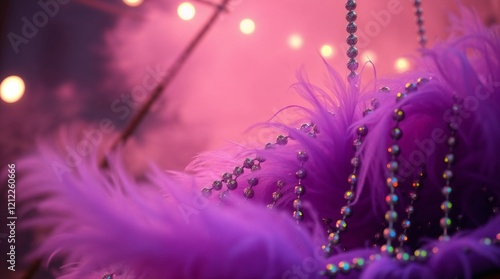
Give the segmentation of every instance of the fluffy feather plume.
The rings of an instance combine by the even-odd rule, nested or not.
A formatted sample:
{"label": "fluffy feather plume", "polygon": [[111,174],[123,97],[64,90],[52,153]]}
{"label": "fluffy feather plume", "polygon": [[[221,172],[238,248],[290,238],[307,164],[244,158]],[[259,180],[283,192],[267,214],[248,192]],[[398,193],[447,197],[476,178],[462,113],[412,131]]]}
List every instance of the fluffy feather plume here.
{"label": "fluffy feather plume", "polygon": [[[53,163],[61,159],[55,154],[45,154],[23,161],[19,167],[26,172],[23,182],[22,199],[34,215],[27,227],[50,229],[49,234],[35,254],[62,258],[66,264],[62,278],[97,278],[105,274],[114,274],[115,278],[318,278],[327,265],[332,275],[336,269],[353,268],[352,259],[363,259],[366,267],[337,275],[352,278],[469,278],[500,267],[500,248],[494,244],[500,236],[500,217],[496,215],[500,176],[500,76],[500,39],[495,30],[482,27],[472,13],[462,10],[462,20],[454,19],[455,27],[464,33],[424,53],[421,68],[395,78],[376,81],[376,85],[392,88],[390,92],[360,91],[355,81],[346,84],[337,72],[328,67],[332,80],[332,93],[327,93],[312,85],[301,74],[296,88],[313,108],[297,108],[303,112],[305,127],[268,122],[262,125],[280,131],[285,137],[263,149],[241,147],[199,155],[187,169],[190,174],[164,173],[152,167],[143,180],[133,179],[125,172],[118,157],[110,158],[111,168],[105,171],[98,169],[91,160],[58,179],[47,174],[53,172]],[[405,117],[399,124],[404,136],[398,142],[401,148],[397,193],[401,199],[396,208],[399,216],[405,216],[405,207],[411,203],[407,194],[414,190],[412,182],[423,169],[426,175],[417,194],[406,246],[408,250],[425,249],[427,256],[417,253],[406,263],[383,254],[373,244],[381,245],[386,241],[377,237],[385,227],[387,164],[390,158],[387,149],[392,143],[390,131],[394,126],[393,111],[397,108],[404,109]],[[327,235],[321,218],[341,219],[340,208],[345,205],[344,194],[349,188],[347,178],[352,171],[350,162],[355,153],[352,144],[360,125],[366,126],[368,131],[358,152],[361,161],[352,216],[347,219],[349,229],[341,235],[341,244],[348,252],[337,249],[329,260],[320,257],[319,245],[326,243]],[[456,161],[452,168],[453,173],[450,217],[454,222],[449,232],[453,234],[449,241],[435,241],[441,233],[443,172],[447,166],[442,160],[449,151],[447,143],[451,110],[458,103]],[[296,173],[301,167],[308,173],[302,180],[307,192],[302,196],[304,219],[299,227],[291,217],[298,179]],[[235,179],[237,188],[228,191],[226,183],[218,192],[212,181]],[[407,82],[416,84],[416,89],[396,103],[396,94],[404,91]],[[372,98],[376,98],[375,109],[366,116],[362,117]],[[278,180],[284,186],[279,192],[282,197],[272,202]],[[302,163],[297,157],[299,151],[307,152],[308,160]],[[241,166],[244,173],[233,174],[234,166]],[[273,204],[273,210],[266,209],[266,204]],[[230,178],[220,178],[227,171]],[[402,232],[399,222],[394,228]],[[416,82],[423,77],[429,82]]]}

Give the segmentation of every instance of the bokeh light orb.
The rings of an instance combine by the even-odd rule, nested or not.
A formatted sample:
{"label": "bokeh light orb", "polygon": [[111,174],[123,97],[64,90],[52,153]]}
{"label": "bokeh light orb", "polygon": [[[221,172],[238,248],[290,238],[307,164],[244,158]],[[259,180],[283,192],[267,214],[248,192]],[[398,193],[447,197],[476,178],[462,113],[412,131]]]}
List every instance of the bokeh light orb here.
{"label": "bokeh light orb", "polygon": [[240,23],[240,31],[244,34],[248,35],[254,33],[256,26],[255,27],[255,22],[251,19],[250,19],[246,18],[248,19],[243,19]]}
{"label": "bokeh light orb", "polygon": [[143,0],[123,0],[123,2],[127,5],[132,7],[136,7],[142,4],[143,2]]}
{"label": "bokeh light orb", "polygon": [[334,48],[330,45],[326,44],[320,48],[320,54],[325,58],[329,58],[334,56],[335,52]]}
{"label": "bokeh light orb", "polygon": [[177,11],[178,16],[183,20],[188,21],[193,19],[196,14],[196,9],[194,5],[192,3],[188,2],[183,2],[178,6]]}
{"label": "bokeh light orb", "polygon": [[9,103],[14,103],[20,100],[24,94],[25,90],[25,84],[23,80],[23,79],[18,76],[9,76],[2,81],[0,85],[0,97],[4,102]]}
{"label": "bokeh light orb", "polygon": [[409,60],[406,58],[399,58],[394,62],[394,66],[397,72],[402,73],[400,72],[404,72],[410,69],[411,65]]}
{"label": "bokeh light orb", "polygon": [[296,34],[292,34],[289,38],[288,40],[288,44],[291,48],[295,49],[299,49],[302,47],[303,43],[303,39],[300,35]]}

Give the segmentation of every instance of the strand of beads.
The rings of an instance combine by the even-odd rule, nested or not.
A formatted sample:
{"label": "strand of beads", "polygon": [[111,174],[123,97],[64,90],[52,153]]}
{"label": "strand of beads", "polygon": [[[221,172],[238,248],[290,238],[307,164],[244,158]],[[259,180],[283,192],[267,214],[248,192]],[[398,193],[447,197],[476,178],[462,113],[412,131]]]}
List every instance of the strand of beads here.
{"label": "strand of beads", "polygon": [[322,246],[323,251],[327,257],[331,255],[333,251],[333,246],[339,245],[340,239],[340,234],[347,229],[347,224],[346,220],[352,213],[352,209],[350,205],[355,197],[354,189],[357,184],[358,180],[358,175],[360,164],[359,150],[361,146],[363,138],[367,134],[368,130],[366,126],[362,125],[356,129],[357,137],[353,142],[353,147],[355,152],[355,156],[351,160],[351,165],[353,169],[352,173],[348,177],[347,181],[349,185],[349,189],[344,193],[344,198],[346,201],[346,205],[342,207],[340,211],[342,218],[336,221],[335,226],[335,231],[333,231],[333,227],[330,225],[331,221],[330,219],[324,219],[325,222],[329,227],[327,232],[329,233],[328,238],[328,244]]}
{"label": "strand of beads", "polygon": [[[261,167],[261,163],[265,161],[265,159],[260,157],[254,158],[246,158],[241,166],[236,166],[232,173],[228,172],[222,174],[221,179],[213,181],[210,187],[206,187],[201,190],[202,194],[207,198],[211,196],[213,191],[220,191],[225,184],[227,188],[225,191],[219,193],[219,199],[222,201],[228,198],[230,190],[234,190],[238,187],[237,178],[244,173],[244,168],[249,169],[253,172],[259,170]],[[245,198],[249,199],[253,198],[254,194],[254,190],[251,188],[258,184],[258,179],[255,177],[248,179],[248,183],[250,187],[244,189],[244,193]]]}
{"label": "strand of beads", "polygon": [[[354,257],[351,261],[345,260],[338,262],[337,264],[331,263],[326,264],[324,270],[320,271],[320,275],[330,278],[337,278],[337,275],[342,274],[347,274],[353,270],[362,270],[372,263],[381,259],[382,255],[378,253],[374,253],[365,258],[361,257]],[[425,264],[432,257],[440,252],[438,247],[434,247],[428,250],[424,249],[418,249],[410,256],[409,254],[404,258],[397,257],[393,259],[404,264],[410,262]],[[500,245],[500,233],[498,233],[493,237],[485,237],[478,240],[478,245],[487,247],[494,245]],[[467,249],[463,249],[461,253],[467,253]]]}
{"label": "strand of beads", "polygon": [[[410,255],[406,253],[403,248],[404,247],[404,243],[408,241],[408,237],[407,234],[408,230],[411,226],[411,218],[414,212],[414,204],[418,196],[417,192],[422,186],[422,182],[426,175],[423,165],[417,177],[412,183],[412,188],[415,190],[410,191],[409,195],[410,199],[410,203],[405,209],[406,215],[407,213],[406,219],[403,220],[401,224],[403,231],[398,238],[399,244],[399,248],[397,252],[396,257],[401,260],[408,260]],[[389,202],[386,197],[386,201]]]}
{"label": "strand of beads", "polygon": [[426,39],[425,32],[424,21],[422,16],[423,14],[423,10],[421,6],[421,0],[414,0],[415,13],[417,26],[418,40],[419,43],[422,48],[425,48],[427,41],[427,37]]}
{"label": "strand of beads", "polygon": [[[386,180],[386,184],[389,189],[389,193],[386,197],[386,202],[388,203],[389,209],[385,215],[387,226],[383,231],[383,235],[387,242],[381,247],[381,251],[392,255],[394,252],[394,248],[391,243],[396,236],[394,225],[398,218],[395,208],[395,204],[399,201],[395,191],[395,189],[399,186],[399,182],[397,175],[399,168],[399,164],[398,157],[401,153],[400,146],[398,145],[398,141],[402,136],[402,131],[399,127],[399,123],[404,119],[406,113],[399,107],[393,110],[393,118],[395,122],[395,127],[390,130],[390,135],[393,140],[392,144],[388,149],[391,159],[387,165],[388,173]],[[408,94],[417,90],[417,84],[413,83],[407,83],[405,86],[405,93],[398,92],[396,96],[396,101],[398,102],[405,98]]]}
{"label": "strand of beads", "polygon": [[346,53],[349,59],[348,64],[347,62],[347,67],[350,72],[348,76],[350,78],[357,76],[356,70],[358,69],[359,65],[356,59],[358,54],[358,50],[355,45],[357,44],[358,40],[357,36],[355,34],[357,30],[357,26],[355,22],[357,18],[357,14],[356,14],[355,10],[357,6],[356,1],[352,0],[348,0],[345,5],[345,7],[348,11],[346,15],[346,19],[348,23],[346,27],[346,30],[349,34],[346,41],[349,47]]}
{"label": "strand of beads", "polygon": [[444,200],[441,205],[441,209],[444,214],[440,221],[440,225],[443,229],[443,233],[439,239],[443,241],[449,240],[448,229],[451,225],[451,220],[449,217],[449,212],[452,207],[452,203],[451,203],[449,198],[452,191],[451,184],[451,179],[453,178],[452,165],[455,161],[454,149],[456,144],[456,130],[458,129],[458,125],[456,121],[460,109],[459,105],[455,102],[452,106],[452,115],[448,123],[448,127],[450,131],[447,141],[448,149],[448,153],[444,156],[444,161],[446,164],[446,170],[444,171],[442,176],[445,181],[445,185],[442,189],[442,193],[444,197]]}
{"label": "strand of beads", "polygon": [[307,176],[307,172],[304,167],[304,163],[308,161],[308,154],[304,151],[299,151],[297,154],[297,158],[300,163],[300,168],[296,171],[295,176],[298,181],[297,185],[294,188],[294,192],[297,196],[293,203],[294,210],[293,212],[293,216],[298,223],[304,219],[304,215],[302,209],[302,202],[301,198],[305,193],[305,187],[302,182]]}
{"label": "strand of beads", "polygon": [[284,181],[280,180],[279,179],[276,183],[277,190],[276,191],[272,193],[272,203],[267,206],[270,209],[274,208],[274,207],[278,201],[282,198],[283,195],[282,190],[286,185],[286,184]]}

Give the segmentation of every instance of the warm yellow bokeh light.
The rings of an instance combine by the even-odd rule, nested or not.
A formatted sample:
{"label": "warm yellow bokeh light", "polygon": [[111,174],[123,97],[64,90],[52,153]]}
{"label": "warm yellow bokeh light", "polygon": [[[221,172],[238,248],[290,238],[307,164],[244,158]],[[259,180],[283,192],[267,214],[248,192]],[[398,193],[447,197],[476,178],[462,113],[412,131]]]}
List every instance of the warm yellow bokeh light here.
{"label": "warm yellow bokeh light", "polygon": [[332,57],[335,53],[335,52],[332,46],[328,45],[323,45],[320,50],[321,55],[325,58],[329,58]]}
{"label": "warm yellow bokeh light", "polygon": [[177,12],[179,17],[183,20],[189,21],[189,20],[193,19],[196,13],[196,10],[194,5],[189,2],[182,2],[178,7]]}
{"label": "warm yellow bokeh light", "polygon": [[288,42],[289,46],[294,49],[298,49],[302,47],[303,43],[303,40],[301,36],[297,34],[294,34],[290,36]]}
{"label": "warm yellow bokeh light", "polygon": [[18,101],[24,95],[25,89],[25,84],[21,77],[15,76],[10,76],[6,78],[5,78],[0,85],[0,98],[4,101],[8,103],[13,103]]}
{"label": "warm yellow bokeh light", "polygon": [[366,50],[368,51],[364,51],[361,55],[361,58],[363,63],[370,61],[374,63],[376,63],[377,58],[376,53],[370,50]]}
{"label": "warm yellow bokeh light", "polygon": [[409,70],[410,66],[410,62],[408,59],[404,58],[399,58],[395,61],[394,66],[396,70],[396,71],[400,73]]}
{"label": "warm yellow bokeh light", "polygon": [[143,0],[123,0],[124,3],[129,6],[134,7],[138,6],[143,3]]}
{"label": "warm yellow bokeh light", "polygon": [[255,30],[255,24],[253,20],[246,18],[248,19],[243,19],[240,23],[240,31],[244,34],[248,34],[246,35],[252,34]]}

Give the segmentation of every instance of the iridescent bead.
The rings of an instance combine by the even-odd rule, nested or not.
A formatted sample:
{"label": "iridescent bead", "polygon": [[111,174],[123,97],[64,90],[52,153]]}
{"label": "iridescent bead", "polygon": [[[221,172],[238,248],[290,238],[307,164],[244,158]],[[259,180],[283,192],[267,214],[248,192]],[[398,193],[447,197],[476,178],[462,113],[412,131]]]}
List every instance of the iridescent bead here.
{"label": "iridescent bead", "polygon": [[354,46],[350,46],[346,52],[347,57],[352,58],[353,58],[357,57],[358,53],[358,49]]}
{"label": "iridescent bead", "polygon": [[386,165],[388,166],[386,166],[389,171],[393,172],[397,172],[399,167],[399,165],[397,161],[391,161]]}
{"label": "iridescent bead", "polygon": [[483,238],[482,240],[481,238],[481,242],[483,245],[490,246],[492,244],[492,240],[489,238]]}
{"label": "iridescent bead", "polygon": [[359,65],[359,64],[356,59],[353,58],[349,59],[349,60],[347,64],[347,68],[351,71],[356,71],[358,69]]}
{"label": "iridescent bead", "polygon": [[261,163],[266,161],[266,159],[262,157],[258,156],[254,159]]}
{"label": "iridescent bead", "polygon": [[341,209],[340,213],[344,216],[348,217],[349,216],[352,214],[352,210],[350,206],[343,206]]}
{"label": "iridescent bead", "polygon": [[295,210],[294,212],[293,210],[293,218],[297,220],[298,221],[302,221],[304,218],[303,212],[299,210]]}
{"label": "iridescent bead", "polygon": [[446,217],[444,217],[440,219],[440,225],[442,228],[446,228],[450,227],[452,222],[450,218]]}
{"label": "iridescent bead", "polygon": [[346,43],[349,45],[355,45],[357,44],[358,40],[357,36],[354,34],[349,34],[347,38],[346,39]]}
{"label": "iridescent bead", "polygon": [[353,149],[356,151],[361,147],[362,141],[359,139],[355,139],[353,142]]}
{"label": "iridescent bead", "polygon": [[301,162],[306,162],[308,159],[309,158],[307,152],[305,151],[299,151],[297,154],[297,159]]}
{"label": "iridescent bead", "polygon": [[357,175],[355,174],[350,174],[348,178],[348,183],[351,185],[355,185],[357,182]]}
{"label": "iridescent bead", "polygon": [[393,205],[397,203],[398,201],[398,196],[395,194],[391,194],[387,195],[385,199],[387,204],[389,205]]}
{"label": "iridescent bead", "polygon": [[274,146],[274,144],[272,143],[266,143],[264,148],[267,150],[272,149]]}
{"label": "iridescent bead", "polygon": [[452,164],[454,161],[454,154],[450,153],[446,155],[444,159],[444,162],[450,164]]}
{"label": "iridescent bead", "polygon": [[417,90],[417,85],[414,83],[408,83],[405,85],[405,89],[407,93],[413,92]]}
{"label": "iridescent bead", "polygon": [[417,189],[418,188],[422,187],[421,186],[421,184],[420,180],[414,180],[412,183],[412,187]]}
{"label": "iridescent bead", "polygon": [[353,10],[355,10],[357,6],[356,1],[352,0],[348,0],[345,5],[345,8],[350,11]]}
{"label": "iridescent bead", "polygon": [[409,214],[413,214],[414,212],[414,207],[410,205],[405,208],[405,212]]}
{"label": "iridescent bead", "polygon": [[428,256],[428,252],[426,250],[420,249],[418,249],[414,251],[414,255],[417,259],[418,260],[426,260]]}
{"label": "iridescent bead", "polygon": [[307,172],[306,170],[301,168],[301,169],[298,170],[295,174],[296,178],[299,179],[305,179],[307,176]]}
{"label": "iridescent bead", "polygon": [[255,193],[255,191],[250,187],[248,187],[244,189],[243,193],[245,198],[252,199],[254,197]]}
{"label": "iridescent bead", "polygon": [[255,186],[257,185],[259,181],[258,178],[254,177],[250,178],[247,181],[250,186]]}
{"label": "iridescent bead", "polygon": [[403,262],[406,262],[410,260],[410,255],[408,253],[404,252],[400,252],[396,254],[396,259]]}
{"label": "iridescent bead", "polygon": [[445,196],[445,197],[450,195],[452,191],[452,188],[448,186],[444,186],[446,187],[443,187],[441,193],[442,191],[443,196]]}
{"label": "iridescent bead", "polygon": [[392,155],[394,156],[398,156],[400,153],[400,149],[399,145],[395,144],[393,145],[388,148],[388,152]]}
{"label": "iridescent bead", "polygon": [[340,231],[345,231],[347,228],[347,223],[343,220],[338,220],[335,225],[336,228]]}
{"label": "iridescent bead", "polygon": [[378,108],[380,105],[380,103],[377,98],[372,98],[370,101],[371,107],[372,105],[374,109]]}
{"label": "iridescent bead", "polygon": [[330,244],[326,245],[322,245],[322,247],[321,247],[325,256],[326,257],[330,257],[332,255],[333,251],[333,249]]}
{"label": "iridescent bead", "polygon": [[234,190],[236,189],[238,185],[236,180],[231,180],[227,182],[227,188],[230,190]]}
{"label": "iridescent bead", "polygon": [[280,145],[286,145],[288,143],[288,139],[287,137],[283,135],[279,135],[276,140],[276,143]]}
{"label": "iridescent bead", "polygon": [[363,113],[363,117],[364,117],[373,112],[374,111],[370,108],[368,108],[364,110]]}
{"label": "iridescent bead", "polygon": [[386,178],[386,185],[389,187],[398,187],[399,184],[398,181],[397,177],[393,176]]}
{"label": "iridescent bead", "polygon": [[457,130],[459,125],[455,122],[451,122],[449,123],[448,124],[448,128],[453,131]]}
{"label": "iridescent bead", "polygon": [[364,125],[360,126],[359,126],[356,131],[356,133],[360,136],[365,136],[367,134],[368,130],[366,126]]}
{"label": "iridescent bead", "polygon": [[102,279],[113,279],[114,278],[114,274],[107,274],[103,276]]}
{"label": "iridescent bead", "polygon": [[203,188],[201,192],[202,192],[203,196],[207,197],[207,198],[211,196],[212,194],[212,190],[209,188]]}
{"label": "iridescent bead", "polygon": [[302,185],[296,185],[294,189],[294,193],[297,195],[303,195],[305,192],[305,187]]}
{"label": "iridescent bead", "polygon": [[393,119],[396,121],[401,121],[403,120],[405,116],[404,111],[398,108],[396,108],[395,110],[394,108],[393,115]]}
{"label": "iridescent bead", "polygon": [[391,255],[394,253],[394,247],[391,245],[382,245],[381,248],[381,252]]}
{"label": "iridescent bead", "polygon": [[251,170],[252,172],[260,170],[261,168],[260,164],[254,164],[251,168]]}
{"label": "iridescent bead", "polygon": [[222,182],[223,181],[217,180],[213,182],[212,185],[212,189],[217,191],[221,190],[223,185]]}
{"label": "iridescent bead", "polygon": [[417,200],[418,196],[416,192],[415,191],[411,191],[409,194],[410,199],[415,200],[413,201]]}
{"label": "iridescent bead", "polygon": [[337,233],[330,233],[328,237],[329,244],[330,243],[335,245],[339,243],[340,239],[340,235]]}
{"label": "iridescent bead", "polygon": [[233,175],[230,173],[224,173],[222,176],[222,181],[226,183],[231,180],[232,180]]}
{"label": "iridescent bead", "polygon": [[398,92],[396,95],[396,101],[398,102],[405,98],[406,97],[406,93],[404,93]]}
{"label": "iridescent bead", "polygon": [[444,179],[449,180],[453,177],[453,172],[450,170],[446,170],[442,173],[444,174],[442,175]]}
{"label": "iridescent bead", "polygon": [[347,32],[348,33],[356,33],[357,29],[358,31],[358,26],[353,22],[349,22],[346,27],[345,29]]}
{"label": "iridescent bead", "polygon": [[396,140],[400,139],[402,136],[402,130],[398,127],[396,127],[391,130],[391,137]]}
{"label": "iridescent bead", "polygon": [[273,192],[272,197],[273,201],[275,202],[279,200],[282,196],[282,194],[281,193],[276,191],[277,192]]}
{"label": "iridescent bead", "polygon": [[354,199],[355,195],[353,191],[349,190],[345,192],[344,195],[344,199],[349,200],[350,200]]}
{"label": "iridescent bead", "polygon": [[340,261],[342,262],[339,262],[338,266],[341,272],[346,273],[348,273],[350,270],[350,265],[349,263],[345,261]]}
{"label": "iridescent bead", "polygon": [[423,78],[418,78],[417,81],[417,85],[419,85],[420,86],[425,84],[429,82],[430,81],[429,78],[421,77]]}
{"label": "iridescent bead", "polygon": [[452,207],[452,203],[449,201],[444,201],[443,203],[442,201],[441,208],[444,212],[449,212],[449,209],[450,211]]}
{"label": "iridescent bead", "polygon": [[351,10],[346,14],[346,20],[349,22],[353,22],[357,19],[357,15],[355,11]]}
{"label": "iridescent bead", "polygon": [[392,92],[390,91],[392,90],[388,87],[386,86],[382,86],[384,87],[379,88],[379,92],[388,93]]}
{"label": "iridescent bead", "polygon": [[237,177],[244,173],[244,171],[242,167],[237,166],[233,171],[233,174]]}
{"label": "iridescent bead", "polygon": [[393,210],[390,210],[385,213],[385,217],[386,221],[390,222],[394,222],[397,221],[398,216],[397,212]]}
{"label": "iridescent bead", "polygon": [[359,269],[363,267],[365,263],[365,260],[362,258],[353,258],[352,263],[353,267]]}
{"label": "iridescent bead", "polygon": [[243,163],[243,167],[249,169],[254,165],[254,160],[250,158],[246,158]]}
{"label": "iridescent bead", "polygon": [[309,130],[311,126],[309,123],[304,123],[300,126],[300,130],[302,131],[306,131],[305,132],[309,131]]}
{"label": "iridescent bead", "polygon": [[359,157],[353,157],[351,160],[351,165],[355,168],[359,167],[360,163],[360,161]]}
{"label": "iridescent bead", "polygon": [[326,273],[325,275],[330,278],[332,278],[336,276],[339,271],[338,267],[335,265],[331,263],[326,265]]}
{"label": "iridescent bead", "polygon": [[400,234],[398,237],[398,241],[402,243],[406,242],[408,239],[407,235],[405,234]]}
{"label": "iridescent bead", "polygon": [[295,199],[293,202],[293,207],[296,208],[297,208],[297,209],[302,207],[302,201],[299,199]]}
{"label": "iridescent bead", "polygon": [[451,147],[455,146],[456,144],[456,138],[452,136],[447,139],[447,144]]}
{"label": "iridescent bead", "polygon": [[279,179],[276,183],[276,185],[278,189],[282,189],[286,184],[284,181],[280,180]]}
{"label": "iridescent bead", "polygon": [[404,229],[407,229],[411,227],[411,221],[409,219],[405,219],[401,222],[403,223],[401,224]]}

